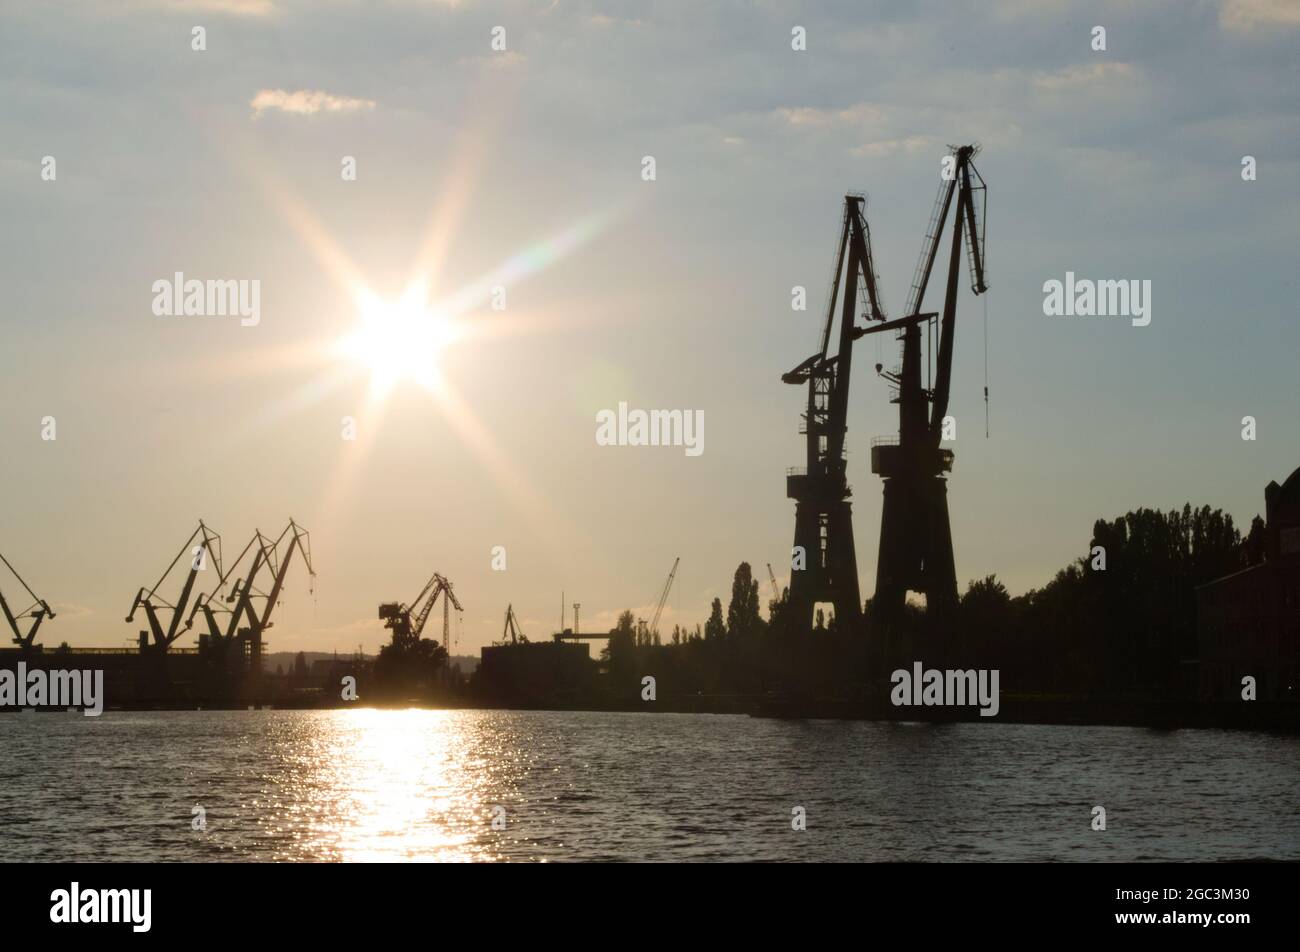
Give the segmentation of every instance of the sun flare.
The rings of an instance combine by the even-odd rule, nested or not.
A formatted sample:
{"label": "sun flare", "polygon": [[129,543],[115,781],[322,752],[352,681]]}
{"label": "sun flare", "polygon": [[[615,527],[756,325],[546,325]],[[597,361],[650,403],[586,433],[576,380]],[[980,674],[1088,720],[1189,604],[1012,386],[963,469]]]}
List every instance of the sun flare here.
{"label": "sun flare", "polygon": [[357,302],[360,314],[360,323],[356,330],[341,342],[342,354],[370,371],[373,385],[386,392],[405,380],[431,388],[436,386],[439,376],[439,360],[447,346],[458,337],[453,320],[428,304],[426,287],[421,283],[414,283],[395,301],[386,300],[367,290],[358,293]]}

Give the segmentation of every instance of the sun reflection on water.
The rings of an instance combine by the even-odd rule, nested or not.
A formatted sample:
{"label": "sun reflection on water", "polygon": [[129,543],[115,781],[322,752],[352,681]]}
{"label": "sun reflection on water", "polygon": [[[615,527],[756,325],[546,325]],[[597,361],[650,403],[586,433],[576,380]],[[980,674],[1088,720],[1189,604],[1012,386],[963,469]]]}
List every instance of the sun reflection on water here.
{"label": "sun reflection on water", "polygon": [[328,822],[310,824],[298,851],[344,861],[465,861],[495,859],[489,836],[492,804],[485,801],[489,779],[474,753],[481,740],[463,718],[451,711],[358,709],[339,712],[305,766],[308,773],[297,778],[315,804],[314,814]]}
{"label": "sun reflection on water", "polygon": [[[1011,725],[901,725],[866,722],[791,722],[735,716],[604,712],[349,710],[326,711],[109,712],[102,718],[0,717],[0,818],[0,860],[9,862],[436,861],[802,860],[815,861],[1080,861],[1300,859],[1300,816],[1293,807],[1300,739],[1250,733]],[[1134,806],[1126,822],[1139,834],[1122,843],[1063,829],[1061,817],[1074,815],[1081,770]],[[790,807],[819,790],[809,834],[790,834]],[[1012,769],[1023,762],[1040,765],[1031,775]],[[195,826],[194,808],[203,808],[207,826]],[[1224,827],[1227,808],[1237,820]]]}

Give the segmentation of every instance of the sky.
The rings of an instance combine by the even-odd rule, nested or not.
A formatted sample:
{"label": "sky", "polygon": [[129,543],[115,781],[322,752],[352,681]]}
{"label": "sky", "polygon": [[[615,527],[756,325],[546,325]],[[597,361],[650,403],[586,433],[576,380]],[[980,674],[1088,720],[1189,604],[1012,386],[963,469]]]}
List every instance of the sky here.
{"label": "sky", "polygon": [[[1263,508],[1263,487],[1300,467],[1297,275],[1300,7],[1287,0],[1154,2],[497,3],[126,0],[0,7],[0,280],[6,295],[0,356],[0,550],[58,614],[41,633],[44,644],[126,646],[140,626],[123,622],[137,588],[155,582],[201,518],[221,535],[226,556],[294,519],[311,533],[315,583],[295,564],[268,640],[271,650],[374,650],[385,640],[376,605],[412,599],[435,570],[451,579],[465,610],[454,651],[469,654],[500,636],[507,603],[533,639],[556,630],[562,599],[580,603],[583,630],[607,629],[625,607],[648,619],[675,558],[682,559],[660,628],[701,623],[742,560],[787,582],[794,518],[784,470],[804,461],[797,425],[805,394],[779,377],[817,349],[846,191],[863,191],[887,314],[901,316],[947,146],[977,141],[987,190],[987,295],[974,298],[962,274],[950,411],[958,422],[949,495],[959,584],[994,573],[1018,595],[1087,551],[1092,523],[1136,508],[1210,504],[1244,525]],[[860,342],[850,393],[849,469],[862,591],[873,590],[882,488],[868,466],[870,438],[896,432],[898,415],[872,365],[897,359],[893,340]],[[1151,321],[1044,315],[1044,284],[1077,277],[1151,281]],[[618,406],[703,412],[705,449],[597,445],[595,415]],[[440,315],[427,358],[399,345],[400,380],[375,373],[354,335],[416,284],[415,313]],[[259,282],[259,317],[155,314],[155,281],[186,278]],[[26,594],[3,574],[0,589],[20,608]],[[807,288],[808,310],[791,309],[793,287]],[[987,439],[982,394],[987,359],[990,400]],[[1242,439],[1243,417],[1255,417],[1256,439]]]}

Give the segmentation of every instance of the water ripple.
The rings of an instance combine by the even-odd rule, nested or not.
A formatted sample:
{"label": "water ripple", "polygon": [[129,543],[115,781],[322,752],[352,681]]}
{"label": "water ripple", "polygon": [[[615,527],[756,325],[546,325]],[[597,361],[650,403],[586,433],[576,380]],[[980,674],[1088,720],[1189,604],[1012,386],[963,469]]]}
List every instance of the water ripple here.
{"label": "water ripple", "polygon": [[[1066,861],[1300,859],[1300,739],[1261,734],[996,724],[946,725],[769,721],[737,716],[481,711],[355,711],[108,713],[97,719],[49,715],[0,717],[0,859],[7,861],[89,860],[132,861],[756,860],[843,861],[989,860]],[[1094,805],[1107,808],[1107,831],[1090,830]],[[790,828],[795,806],[805,809],[807,830]],[[197,806],[206,826],[194,830]]]}

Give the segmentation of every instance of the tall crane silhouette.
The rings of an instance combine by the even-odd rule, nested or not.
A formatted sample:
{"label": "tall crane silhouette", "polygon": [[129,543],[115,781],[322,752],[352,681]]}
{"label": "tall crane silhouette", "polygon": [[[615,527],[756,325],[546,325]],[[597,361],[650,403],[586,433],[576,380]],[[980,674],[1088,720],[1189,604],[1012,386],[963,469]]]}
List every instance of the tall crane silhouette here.
{"label": "tall crane silhouette", "polygon": [[[886,319],[878,295],[868,227],[863,212],[866,198],[851,193],[845,197],[842,227],[821,349],[782,377],[785,384],[807,384],[807,402],[800,429],[806,436],[806,466],[787,471],[787,496],[796,501],[796,521],[790,592],[791,611],[798,624],[810,623],[816,602],[832,602],[837,619],[850,624],[860,618],[862,609],[851,520],[850,488],[846,475],[845,435],[853,340],[862,332],[854,328],[861,294],[867,320],[882,322]],[[830,351],[838,303],[841,311],[835,352]]]}
{"label": "tall crane silhouette", "polygon": [[[944,164],[944,175],[929,222],[904,317],[861,330],[858,335],[896,330],[902,339],[902,366],[889,373],[878,363],[875,370],[891,384],[900,415],[899,437],[873,440],[871,455],[872,471],[884,479],[884,493],[876,589],[873,603],[886,613],[902,609],[908,590],[925,593],[928,612],[944,613],[957,603],[957,587],[944,473],[951,472],[954,453],[940,446],[949,403],[961,249],[965,241],[972,289],[977,296],[986,291],[984,264],[984,209],[987,188],[972,162],[978,146],[956,147]],[[955,211],[943,314],[921,311],[949,211]],[[939,319],[937,352],[932,346],[929,354],[934,363],[932,388],[922,386],[922,325],[933,339],[935,319]]]}

